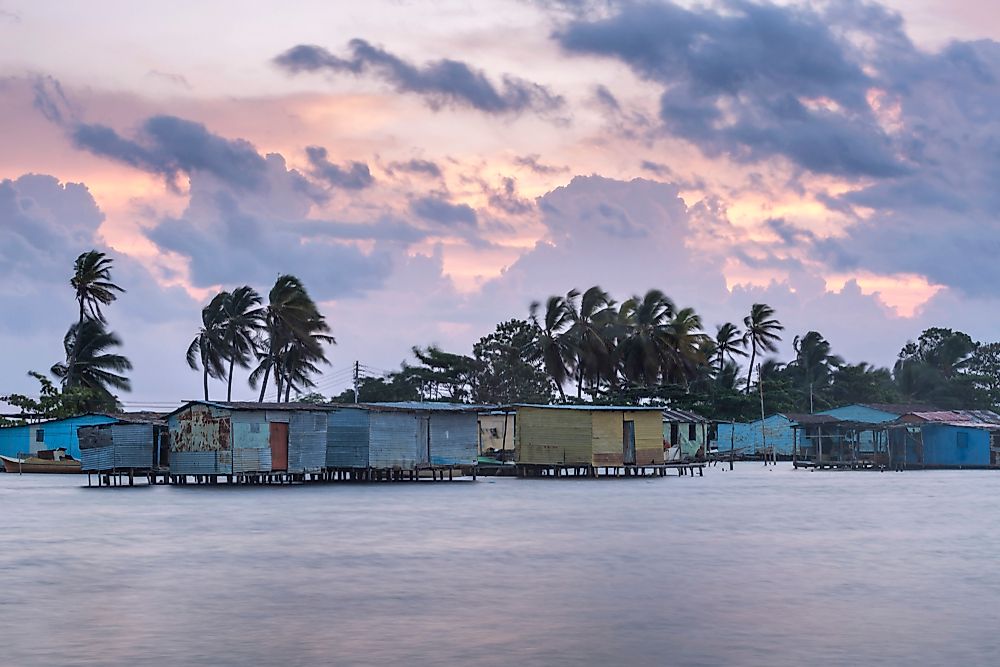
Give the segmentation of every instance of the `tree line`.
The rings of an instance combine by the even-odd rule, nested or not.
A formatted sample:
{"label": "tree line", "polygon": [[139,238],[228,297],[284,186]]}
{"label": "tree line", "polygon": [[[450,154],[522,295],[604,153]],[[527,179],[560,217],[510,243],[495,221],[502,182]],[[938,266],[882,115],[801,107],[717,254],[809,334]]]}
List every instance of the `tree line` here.
{"label": "tree line", "polygon": [[[926,329],[917,340],[904,344],[891,370],[865,362],[849,363],[833,351],[822,333],[812,330],[792,337],[793,358],[785,363],[774,357],[785,329],[773,307],[763,303],[753,303],[741,323],[725,322],[714,327],[714,335],[705,331],[700,316],[690,307],[680,308],[659,289],[618,302],[597,285],[582,292],[576,289],[531,304],[527,319],[508,320],[474,344],[472,356],[446,352],[437,347],[413,348],[414,361],[385,376],[362,378],[359,384],[360,400],[444,400],[487,404],[521,402],[571,402],[668,404],[697,411],[710,418],[748,420],[760,416],[762,396],[765,412],[814,412],[849,403],[912,403],[947,409],[1000,407],[1000,343],[979,343],[963,332],[945,328]],[[331,400],[353,402],[352,389]]]}

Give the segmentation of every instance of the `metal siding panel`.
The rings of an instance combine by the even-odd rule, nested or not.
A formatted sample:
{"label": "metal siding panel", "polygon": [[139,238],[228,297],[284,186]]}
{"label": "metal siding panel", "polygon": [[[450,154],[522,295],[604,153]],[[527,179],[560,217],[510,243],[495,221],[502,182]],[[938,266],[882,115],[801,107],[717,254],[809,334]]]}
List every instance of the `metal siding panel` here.
{"label": "metal siding panel", "polygon": [[101,430],[110,430],[114,447],[114,467],[119,469],[124,468],[152,468],[154,454],[153,429],[152,424],[114,424],[109,428]]}
{"label": "metal siding panel", "polygon": [[376,468],[397,468],[411,469],[416,466],[418,420],[415,414],[403,412],[370,412],[369,466]]}
{"label": "metal siding panel", "polygon": [[199,475],[224,474],[229,472],[230,464],[225,462],[222,470],[220,470],[218,455],[228,455],[228,452],[201,451],[172,451],[170,457],[170,473],[177,475]]}
{"label": "metal siding panel", "polygon": [[370,426],[369,411],[355,408],[345,408],[328,413],[326,456],[325,465],[330,468],[345,467],[369,467],[369,430]]}
{"label": "metal siding panel", "polygon": [[586,465],[591,462],[592,432],[591,412],[583,410],[572,410],[518,407],[516,415],[517,432],[515,438],[518,463],[551,464],[561,463]]}
{"label": "metal siding panel", "polygon": [[195,404],[170,417],[170,442],[171,452],[205,452],[226,451],[230,449],[232,442],[232,430],[231,411],[211,406]]}
{"label": "metal siding panel", "polygon": [[323,468],[326,460],[326,441],[327,417],[326,413],[317,411],[296,411],[290,414],[289,429],[289,452],[288,471],[294,473],[317,472]]}
{"label": "metal siding panel", "polygon": [[[479,415],[479,422],[480,440],[479,438],[480,451],[484,452],[490,449],[500,451],[513,449],[514,435],[514,417],[511,413],[507,415]],[[506,438],[505,435],[505,421],[506,423]]]}
{"label": "metal siding panel", "polygon": [[430,462],[435,465],[459,465],[476,463],[478,451],[478,416],[474,413],[432,413],[430,417]]}
{"label": "metal siding panel", "polygon": [[233,450],[233,461],[232,472],[237,473],[260,472],[270,472],[272,465],[271,456],[271,452],[269,448],[239,448]]}
{"label": "metal siding panel", "polygon": [[101,471],[113,469],[114,463],[114,449],[111,445],[102,447],[92,447],[81,449],[81,467],[83,471]]}

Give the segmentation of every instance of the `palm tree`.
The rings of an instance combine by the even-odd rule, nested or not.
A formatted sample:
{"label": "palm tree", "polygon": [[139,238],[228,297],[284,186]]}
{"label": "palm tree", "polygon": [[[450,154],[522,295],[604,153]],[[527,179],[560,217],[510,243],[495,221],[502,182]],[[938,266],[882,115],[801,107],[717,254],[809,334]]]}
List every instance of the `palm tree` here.
{"label": "palm tree", "polygon": [[82,323],[72,325],[64,338],[64,348],[67,361],[55,364],[51,369],[52,374],[61,380],[63,389],[82,388],[90,389],[107,401],[116,401],[110,390],[131,391],[130,380],[120,373],[133,369],[131,362],[122,355],[108,352],[109,349],[122,346],[121,340],[115,333],[107,331],[103,323],[96,319],[85,318]]}
{"label": "palm tree", "polygon": [[745,393],[749,395],[756,356],[761,352],[777,352],[777,342],[782,341],[778,332],[785,329],[775,317],[775,310],[766,304],[754,303],[749,315],[744,318],[745,333],[744,338],[749,344],[751,349],[750,366]]}
{"label": "palm tree", "polygon": [[623,334],[621,358],[623,373],[626,379],[634,383],[648,386],[656,384],[673,357],[671,322],[676,310],[673,302],[660,291],[655,289],[648,291],[644,297],[635,296],[623,303],[619,313]]}
{"label": "palm tree", "polygon": [[98,250],[91,250],[78,256],[74,264],[74,274],[69,283],[74,288],[79,306],[79,317],[78,324],[82,324],[86,317],[102,322],[106,322],[100,305],[109,305],[117,299],[117,293],[125,293],[124,289],[111,281],[111,269],[114,261]]}
{"label": "palm tree", "polygon": [[227,389],[227,401],[232,401],[232,387],[234,366],[238,365],[242,368],[248,368],[256,346],[256,334],[263,328],[264,310],[261,306],[262,300],[259,294],[249,286],[235,288],[224,300],[221,314],[222,320],[221,327],[225,350],[229,359]]}
{"label": "palm tree", "polygon": [[585,290],[577,304],[574,291],[567,295],[566,304],[568,316],[572,323],[567,332],[574,349],[577,385],[577,399],[581,398],[582,387],[585,380],[590,380],[592,389],[599,386],[601,378],[609,378],[613,373],[612,358],[607,331],[614,322],[617,315],[612,298],[597,285]]}
{"label": "palm tree", "polygon": [[281,275],[268,294],[268,304],[263,313],[265,337],[259,341],[256,353],[260,365],[250,374],[250,385],[255,388],[257,382],[261,381],[260,401],[264,400],[269,378],[273,374],[277,392],[277,401],[281,400],[283,393],[287,402],[292,386],[306,386],[302,380],[317,371],[315,363],[328,363],[324,348],[325,344],[335,344],[335,339],[328,334],[330,327],[300,280],[292,275]]}
{"label": "palm tree", "polygon": [[202,327],[187,349],[186,358],[188,365],[194,370],[202,369],[204,398],[209,401],[209,392],[208,377],[221,378],[225,376],[225,360],[229,353],[226,344],[224,324],[225,320],[225,306],[231,295],[225,291],[221,291],[202,310]]}
{"label": "palm tree", "polygon": [[718,364],[718,369],[721,374],[727,357],[734,363],[738,363],[735,357],[739,356],[746,357],[748,354],[745,349],[746,341],[743,334],[735,324],[728,322],[718,326],[715,341],[715,353]]}
{"label": "palm tree", "polygon": [[565,298],[558,296],[552,296],[547,300],[543,323],[539,321],[539,302],[533,302],[530,306],[530,319],[537,331],[535,354],[542,359],[544,368],[557,387],[562,402],[565,402],[564,384],[569,374],[569,366],[573,351],[571,342],[567,332],[572,323],[567,304],[567,297],[570,301],[579,294],[572,289]]}
{"label": "palm tree", "polygon": [[665,380],[686,386],[697,375],[698,369],[708,361],[703,351],[706,343],[710,339],[701,332],[701,319],[691,307],[680,309],[669,322],[666,331],[670,352],[662,374]]}
{"label": "palm tree", "polygon": [[844,362],[842,358],[831,353],[830,343],[819,333],[815,331],[810,331],[802,337],[796,336],[793,341],[793,347],[796,353],[796,358],[788,366],[803,388],[808,390],[810,414],[814,411],[814,395],[816,387],[824,388],[829,385],[834,369],[842,366]]}

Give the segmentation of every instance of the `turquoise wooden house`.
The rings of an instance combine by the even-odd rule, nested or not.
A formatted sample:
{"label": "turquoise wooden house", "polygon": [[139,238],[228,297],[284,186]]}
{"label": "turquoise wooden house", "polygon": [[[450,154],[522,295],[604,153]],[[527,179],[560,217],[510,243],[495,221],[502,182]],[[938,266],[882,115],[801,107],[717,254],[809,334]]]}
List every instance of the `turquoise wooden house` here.
{"label": "turquoise wooden house", "polygon": [[792,456],[795,437],[793,427],[796,423],[790,416],[778,413],[750,423],[718,423],[716,444],[719,454],[726,454],[732,449],[737,456],[755,456],[771,449],[779,456]]}
{"label": "turquoise wooden house", "polygon": [[[919,412],[926,412],[936,410],[931,406],[912,404],[872,404],[853,404],[823,411],[816,414],[832,416],[841,421],[848,422],[874,424],[885,424],[896,420],[904,415]],[[857,448],[859,452],[866,453],[874,452],[878,430],[857,430]]]}
{"label": "turquoise wooden house", "polygon": [[905,415],[889,426],[889,453],[895,463],[905,456],[905,466],[919,468],[983,468],[1000,466],[1000,414],[986,410],[953,410],[943,411],[913,412]]}
{"label": "turquoise wooden house", "polygon": [[0,428],[0,455],[15,457],[21,453],[33,454],[41,450],[48,450],[64,448],[69,456],[79,460],[81,455],[77,429],[84,426],[113,423],[117,421],[116,417],[98,413],[88,413],[82,415]]}

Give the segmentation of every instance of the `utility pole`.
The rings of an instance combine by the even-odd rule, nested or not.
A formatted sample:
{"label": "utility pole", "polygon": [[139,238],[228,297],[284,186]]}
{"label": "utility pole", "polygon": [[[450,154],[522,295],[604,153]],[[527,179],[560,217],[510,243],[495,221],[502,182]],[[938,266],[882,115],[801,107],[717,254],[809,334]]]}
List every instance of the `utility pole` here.
{"label": "utility pole", "polygon": [[353,376],[354,403],[357,404],[359,400],[359,386],[360,366],[359,361],[356,361],[354,365]]}
{"label": "utility pole", "polygon": [[759,363],[756,368],[758,375],[758,385],[760,400],[761,424],[762,447],[763,449],[765,466],[768,465],[768,453],[766,443],[765,412],[764,407],[764,400],[762,379],[761,370],[761,366]]}

